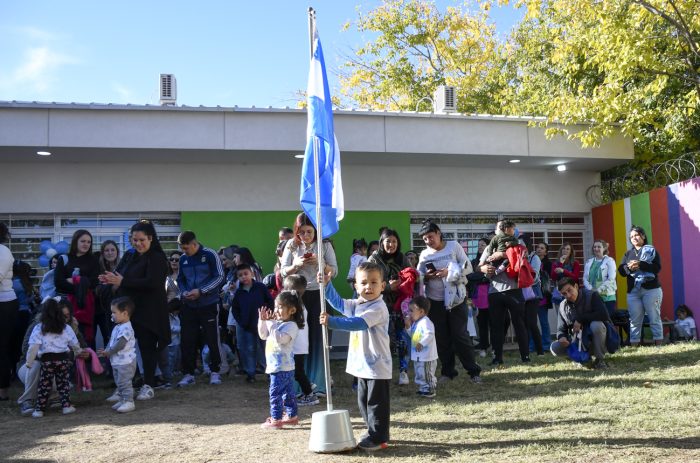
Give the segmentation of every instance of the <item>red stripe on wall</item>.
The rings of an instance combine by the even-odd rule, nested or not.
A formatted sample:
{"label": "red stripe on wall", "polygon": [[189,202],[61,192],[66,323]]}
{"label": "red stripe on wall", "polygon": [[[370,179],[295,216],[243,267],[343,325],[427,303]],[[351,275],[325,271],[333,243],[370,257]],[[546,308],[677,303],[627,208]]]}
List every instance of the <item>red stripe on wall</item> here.
{"label": "red stripe on wall", "polygon": [[593,235],[594,240],[597,239],[602,239],[609,243],[609,250],[608,254],[614,258],[615,254],[614,239],[614,228],[612,204],[607,204],[592,209]]}
{"label": "red stripe on wall", "polygon": [[663,290],[663,299],[661,311],[662,317],[670,320],[674,319],[673,281],[672,268],[672,259],[670,235],[670,222],[668,214],[668,189],[666,187],[653,190],[649,192],[649,197],[651,217],[653,244],[661,258],[662,269],[659,275],[659,280]]}

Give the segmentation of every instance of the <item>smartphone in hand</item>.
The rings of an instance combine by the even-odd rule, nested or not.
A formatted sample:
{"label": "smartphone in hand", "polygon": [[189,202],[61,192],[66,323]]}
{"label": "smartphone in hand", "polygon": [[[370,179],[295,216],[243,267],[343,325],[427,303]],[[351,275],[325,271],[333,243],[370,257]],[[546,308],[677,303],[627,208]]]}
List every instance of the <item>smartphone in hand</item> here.
{"label": "smartphone in hand", "polygon": [[429,271],[436,271],[436,268],[434,264],[432,263],[427,263],[426,265],[426,269]]}

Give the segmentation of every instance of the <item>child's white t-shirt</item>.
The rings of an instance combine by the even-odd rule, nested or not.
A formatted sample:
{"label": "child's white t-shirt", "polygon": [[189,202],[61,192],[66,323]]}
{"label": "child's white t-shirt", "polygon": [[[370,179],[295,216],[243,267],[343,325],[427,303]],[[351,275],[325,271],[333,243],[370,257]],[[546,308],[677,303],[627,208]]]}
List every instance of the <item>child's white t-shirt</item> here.
{"label": "child's white t-shirt", "polygon": [[692,336],[692,330],[696,328],[696,324],[693,317],[688,316],[684,319],[676,319],[676,325],[678,329],[680,335],[684,337],[688,337]]}
{"label": "child's white t-shirt", "polygon": [[[435,338],[435,330],[433,322],[429,318],[428,316],[424,316],[415,322],[414,323],[411,328],[411,360],[425,362],[439,359],[438,358],[437,348]],[[419,352],[416,350],[416,346],[419,342],[424,348]]]}
{"label": "child's white t-shirt", "polygon": [[106,350],[110,350],[123,337],[126,341],[124,348],[109,356],[111,365],[126,365],[130,364],[136,360],[135,343],[136,345],[135,334],[131,322],[127,320],[127,322],[116,325],[113,330]]}
{"label": "child's white t-shirt", "polygon": [[362,318],[367,324],[368,330],[350,331],[346,372],[351,375],[365,379],[392,379],[392,362],[388,332],[389,318],[389,313],[382,296],[372,301],[359,303],[360,300],[343,299],[343,311],[345,316]]}
{"label": "child's white t-shirt", "polygon": [[294,341],[293,350],[293,355],[307,355],[309,352],[309,342],[308,327],[307,312],[305,308],[302,303],[304,327],[300,329],[297,336]]}
{"label": "child's white t-shirt", "polygon": [[293,371],[295,367],[293,349],[294,341],[298,334],[299,329],[296,323],[291,321],[267,321],[259,320],[258,325],[259,336],[266,341],[265,351],[266,357],[266,373],[269,374],[285,371]]}
{"label": "child's white t-shirt", "polygon": [[71,327],[66,325],[61,334],[51,333],[42,334],[42,324],[38,323],[33,329],[29,339],[29,345],[40,345],[37,356],[47,353],[64,353],[68,352],[73,348],[79,348],[79,343],[75,334]]}

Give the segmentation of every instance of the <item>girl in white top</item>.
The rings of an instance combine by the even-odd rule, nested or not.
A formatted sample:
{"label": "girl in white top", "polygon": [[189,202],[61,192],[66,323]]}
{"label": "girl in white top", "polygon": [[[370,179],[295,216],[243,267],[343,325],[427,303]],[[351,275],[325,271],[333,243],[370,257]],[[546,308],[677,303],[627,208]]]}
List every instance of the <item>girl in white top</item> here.
{"label": "girl in white top", "polygon": [[294,373],[295,367],[293,349],[295,339],[298,335],[299,329],[304,327],[303,310],[300,296],[294,291],[282,291],[276,298],[274,312],[266,307],[260,308],[259,312],[258,331],[260,338],[267,341],[265,350],[266,358],[266,373],[270,375],[269,395],[270,399],[270,416],[260,427],[270,429],[278,429],[286,425],[298,425],[298,411],[294,386]]}
{"label": "girl in white top", "polygon": [[583,282],[586,289],[590,291],[597,291],[604,302],[608,311],[611,316],[615,313],[616,308],[616,295],[617,287],[616,280],[617,270],[615,261],[608,254],[609,244],[603,240],[595,240],[592,249],[593,257],[588,260],[585,265],[584,270]]}
{"label": "girl in white top", "polygon": [[66,324],[62,308],[55,299],[50,298],[42,304],[41,323],[37,324],[30,335],[26,363],[29,370],[39,356],[41,363],[41,369],[37,392],[36,408],[32,415],[36,418],[42,418],[54,380],[59,394],[64,414],[69,414],[75,412],[75,408],[71,404],[69,375],[73,363],[69,355],[71,349],[77,354],[81,352],[78,340],[72,328]]}

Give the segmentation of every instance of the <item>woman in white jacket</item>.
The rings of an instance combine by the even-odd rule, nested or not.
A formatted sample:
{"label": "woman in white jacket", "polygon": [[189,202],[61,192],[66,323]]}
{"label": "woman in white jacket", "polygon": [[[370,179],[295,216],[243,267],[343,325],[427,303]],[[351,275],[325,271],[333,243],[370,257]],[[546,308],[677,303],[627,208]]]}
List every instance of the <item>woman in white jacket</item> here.
{"label": "woman in white jacket", "polygon": [[616,294],[617,288],[616,279],[617,271],[615,261],[608,254],[609,244],[603,240],[595,240],[592,249],[593,257],[586,262],[584,269],[584,275],[583,280],[585,288],[589,290],[598,292],[604,302],[609,313],[612,316],[616,310]]}

